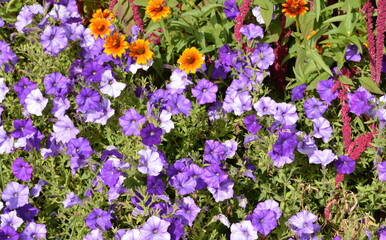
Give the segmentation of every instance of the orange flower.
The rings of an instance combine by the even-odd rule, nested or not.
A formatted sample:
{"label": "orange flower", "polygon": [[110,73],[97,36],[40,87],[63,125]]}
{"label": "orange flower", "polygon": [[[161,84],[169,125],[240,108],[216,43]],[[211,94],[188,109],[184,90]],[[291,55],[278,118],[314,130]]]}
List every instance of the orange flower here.
{"label": "orange flower", "polygon": [[99,34],[102,39],[106,38],[105,37],[105,35],[110,35],[111,29],[110,31],[109,27],[111,24],[110,20],[107,20],[103,18],[97,18],[96,20],[91,23],[90,23],[89,27],[91,31],[91,35],[94,34],[94,37],[96,40]]}
{"label": "orange flower", "polygon": [[115,57],[117,56],[121,57],[129,47],[129,43],[123,40],[127,37],[124,35],[120,35],[122,36],[118,37],[118,33],[114,33],[113,36],[108,36],[106,39],[106,43],[102,46],[106,48],[105,49],[104,52],[108,55],[113,54],[113,58],[117,58]]}
{"label": "orange flower", "polygon": [[90,22],[94,22],[97,18],[102,18],[110,20],[112,22],[116,21],[115,20],[115,18],[113,14],[113,13],[106,9],[102,12],[102,9],[98,9],[94,14],[93,12],[92,19],[91,18]]}
{"label": "orange flower", "polygon": [[285,7],[281,10],[286,14],[284,15],[289,15],[290,18],[295,18],[298,14],[303,15],[308,9],[308,7],[303,6],[307,4],[307,1],[299,0],[286,0],[286,3],[283,3],[282,6]]}
{"label": "orange flower", "polygon": [[185,49],[181,56],[176,63],[180,63],[180,67],[178,67],[182,70],[185,70],[186,73],[189,74],[189,72],[196,73],[196,70],[201,68],[201,65],[204,63],[203,54],[199,53],[199,51],[194,47],[190,48],[189,50],[189,48]]}
{"label": "orange flower", "polygon": [[143,39],[137,39],[137,41],[132,43],[129,49],[129,57],[133,57],[134,60],[136,60],[137,64],[141,64],[146,65],[147,61],[147,60],[151,61],[154,54],[150,49],[151,48],[147,45],[151,43],[150,42],[146,40],[146,41]]}
{"label": "orange flower", "polygon": [[149,5],[146,8],[146,12],[152,20],[153,22],[158,21],[160,21],[162,17],[167,18],[168,16],[171,12],[170,8],[166,6],[163,6],[163,0],[148,0]]}

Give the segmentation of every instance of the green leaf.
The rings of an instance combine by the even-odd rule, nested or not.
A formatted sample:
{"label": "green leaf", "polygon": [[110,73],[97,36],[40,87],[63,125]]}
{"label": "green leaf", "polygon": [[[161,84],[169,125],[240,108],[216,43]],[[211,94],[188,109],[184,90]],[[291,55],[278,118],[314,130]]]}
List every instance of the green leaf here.
{"label": "green leaf", "polygon": [[362,86],[366,89],[374,93],[382,95],[385,94],[379,87],[376,83],[371,80],[371,78],[367,77],[360,77],[359,80]]}
{"label": "green leaf", "polygon": [[178,3],[178,1],[176,0],[168,0],[167,2],[167,6],[170,7],[175,7]]}
{"label": "green leaf", "polygon": [[132,3],[138,6],[147,6],[148,5],[148,1],[146,0],[136,0]]}
{"label": "green leaf", "polygon": [[341,15],[334,17],[330,18],[323,22],[323,24],[326,24],[334,22],[341,22],[345,20],[346,19],[346,15]]}
{"label": "green leaf", "polygon": [[321,13],[320,0],[315,0],[314,3],[314,10],[316,14],[316,21],[319,21],[320,13]]}
{"label": "green leaf", "polygon": [[332,76],[333,75],[330,69],[323,60],[321,56],[318,54],[316,49],[312,50],[314,51],[308,52],[307,52],[309,56],[313,59],[315,63],[321,67],[328,73]]}
{"label": "green leaf", "polygon": [[213,9],[216,8],[224,8],[224,5],[218,4],[209,4],[211,5],[207,5],[201,8],[201,11],[203,14],[204,15],[209,11],[213,10],[214,11]]}
{"label": "green leaf", "polygon": [[341,83],[346,84],[353,86],[354,86],[354,84],[351,79],[343,75],[342,74],[339,78],[341,82]]}
{"label": "green leaf", "polygon": [[311,35],[311,32],[314,28],[315,16],[316,18],[315,13],[311,12],[307,13],[309,14],[301,15],[299,17],[299,22],[301,30],[302,33],[306,35]]}
{"label": "green leaf", "polygon": [[331,5],[323,9],[321,12],[322,13],[326,11],[337,9],[341,7],[346,3],[344,2],[338,2],[338,3]]}
{"label": "green leaf", "polygon": [[324,72],[321,74],[313,80],[312,81],[307,87],[306,90],[311,90],[316,89],[318,82],[323,80],[327,80],[329,78],[329,74],[325,72]]}
{"label": "green leaf", "polygon": [[264,21],[267,29],[268,29],[272,19],[273,11],[273,4],[268,0],[263,0],[263,2],[264,4],[260,6],[260,11]]}
{"label": "green leaf", "polygon": [[202,15],[201,11],[194,9],[189,11],[188,11],[181,14],[181,17],[186,17],[191,16],[198,17]]}

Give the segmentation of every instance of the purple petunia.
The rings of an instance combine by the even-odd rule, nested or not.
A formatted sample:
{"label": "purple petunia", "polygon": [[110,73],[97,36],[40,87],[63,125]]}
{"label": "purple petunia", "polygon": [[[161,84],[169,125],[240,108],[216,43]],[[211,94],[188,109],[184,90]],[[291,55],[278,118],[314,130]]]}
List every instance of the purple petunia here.
{"label": "purple petunia", "polygon": [[[100,227],[101,229],[106,230],[110,229],[112,227],[111,220],[111,214],[101,209],[98,209],[94,208],[92,212],[87,216],[85,220],[85,224],[92,230],[95,230],[99,228]],[[99,227],[97,227],[98,224]]]}
{"label": "purple petunia", "polygon": [[23,219],[17,216],[17,212],[14,210],[7,213],[1,214],[1,223],[0,228],[2,228],[6,226],[12,227],[15,230],[17,230],[23,223],[24,222]]}
{"label": "purple petunia", "polygon": [[346,51],[345,56],[345,60],[350,61],[358,62],[362,59],[361,58],[357,45],[353,44],[354,45],[349,44]]}
{"label": "purple petunia", "polygon": [[261,44],[263,43],[257,43],[255,49],[249,57],[250,57],[252,66],[255,66],[257,63],[257,67],[262,70],[268,69],[270,65],[272,65],[275,59],[275,55],[273,52],[273,48],[267,43]]}
{"label": "purple petunia", "polygon": [[247,130],[251,133],[255,135],[260,130],[262,126],[260,125],[259,124],[259,120],[256,120],[256,115],[249,115],[251,116],[246,116],[244,119],[244,123],[246,127]]}
{"label": "purple petunia", "polygon": [[333,131],[329,121],[326,119],[322,117],[320,117],[312,120],[314,129],[313,136],[316,138],[322,138],[325,143],[327,143],[331,137]]}
{"label": "purple petunia", "polygon": [[41,36],[41,40],[40,42],[43,47],[45,52],[47,52],[51,55],[56,56],[64,49],[67,47],[68,43],[65,30],[63,28],[59,27],[55,27],[48,25],[44,31]]}
{"label": "purple petunia", "polygon": [[217,85],[203,78],[197,84],[193,89],[192,87],[192,93],[197,99],[197,103],[201,105],[204,104],[208,103],[212,103],[216,101],[216,93],[218,89]]}
{"label": "purple petunia", "polygon": [[193,226],[193,223],[198,214],[201,210],[195,203],[193,199],[192,198],[188,196],[183,198],[179,207],[175,214],[180,218],[182,219],[182,223],[191,227]]}
{"label": "purple petunia", "polygon": [[45,224],[38,224],[34,222],[31,222],[26,225],[25,229],[21,232],[20,237],[21,240],[25,240],[42,239],[46,239],[46,234],[47,232]]}
{"label": "purple petunia", "polygon": [[60,94],[63,88],[65,88],[67,84],[67,78],[60,73],[56,72],[46,76],[43,80],[45,88],[47,94],[54,94],[58,96],[63,94]]}
{"label": "purple petunia", "polygon": [[209,192],[211,192],[216,202],[219,202],[232,198],[234,193],[233,189],[234,183],[234,181],[229,179],[226,180],[222,182],[221,183],[219,188],[208,187]]}
{"label": "purple petunia", "polygon": [[368,110],[372,109],[368,102],[369,97],[367,95],[365,91],[359,91],[357,90],[354,94],[350,95],[348,104],[349,102],[350,111],[358,116],[360,116]]}
{"label": "purple petunia", "polygon": [[248,41],[252,41],[251,40],[256,38],[259,37],[262,39],[264,38],[263,30],[262,27],[259,26],[252,23],[251,23],[242,27],[241,26],[240,33],[241,33],[246,36]]}
{"label": "purple petunia", "polygon": [[277,105],[278,107],[276,112],[274,116],[274,119],[284,125],[292,125],[296,123],[299,118],[297,113],[296,110],[296,106],[291,104],[285,103],[278,103]]}
{"label": "purple petunia", "polygon": [[304,83],[302,84],[301,84],[297,86],[292,89],[291,101],[293,102],[297,100],[303,99],[304,98],[304,94],[303,94],[307,87],[305,83]]}
{"label": "purple petunia", "polygon": [[335,91],[333,94],[331,91],[334,85],[333,79],[331,77],[330,79],[322,81],[319,81],[317,85],[317,91],[319,94],[321,99],[325,101],[328,105],[331,105],[331,101],[337,98],[338,96],[338,91]]}
{"label": "purple petunia", "polygon": [[1,194],[3,201],[5,201],[8,208],[12,210],[16,208],[21,207],[28,203],[29,196],[29,190],[28,186],[25,186],[20,184],[16,182],[10,182]]}
{"label": "purple petunia", "polygon": [[257,115],[261,117],[265,115],[272,115],[276,114],[277,108],[277,103],[269,97],[261,97],[258,102],[256,102],[253,106],[257,113]]}
{"label": "purple petunia", "polygon": [[378,175],[379,180],[382,181],[386,181],[386,161],[383,162],[379,163],[378,162],[377,168],[379,172]]}
{"label": "purple petunia", "polygon": [[226,17],[234,21],[239,14],[240,13],[235,2],[235,0],[227,0],[229,1],[225,1],[224,4],[225,8],[223,8],[224,14],[225,12]]}
{"label": "purple petunia", "polygon": [[338,173],[345,174],[351,174],[355,169],[355,165],[356,161],[351,159],[350,157],[342,155],[338,160],[334,161],[334,165]]}
{"label": "purple petunia", "polygon": [[19,234],[12,228],[8,226],[6,226],[0,229],[0,239],[15,240],[21,239],[19,237]]}
{"label": "purple petunia", "polygon": [[256,230],[263,235],[266,236],[277,226],[277,221],[275,212],[269,209],[266,209],[262,210],[257,210],[253,212],[252,217],[252,225],[253,225],[255,230]]}
{"label": "purple petunia", "polygon": [[178,194],[183,195],[189,194],[194,192],[196,190],[197,182],[194,178],[188,175],[188,173],[183,172],[181,173],[180,173],[175,176],[171,177],[171,185],[176,189]]}
{"label": "purple petunia", "polygon": [[86,85],[90,83],[91,81],[99,83],[102,79],[102,75],[105,71],[105,68],[97,62],[93,61],[88,61],[83,69],[82,74],[86,83]]}
{"label": "purple petunia", "polygon": [[27,111],[31,114],[33,114],[37,116],[42,116],[42,112],[46,106],[48,102],[48,99],[44,98],[41,91],[38,89],[34,89],[36,90],[33,90],[26,96],[25,101]]}
{"label": "purple petunia", "polygon": [[314,97],[307,99],[304,103],[303,107],[305,111],[306,117],[309,119],[313,119],[321,117],[323,117],[323,115],[326,111],[328,107],[329,106],[324,105],[324,103],[318,100]]}
{"label": "purple petunia", "polygon": [[314,225],[313,223],[317,220],[317,216],[311,213],[306,210],[299,212],[296,215],[289,218],[289,225],[291,229],[297,232],[300,236],[304,234],[311,234],[315,232]]}
{"label": "purple petunia", "polygon": [[26,161],[25,163],[21,157],[14,160],[12,167],[11,168],[15,177],[20,180],[24,181],[28,181],[30,180],[33,169]]}
{"label": "purple petunia", "polygon": [[129,135],[139,136],[140,132],[139,128],[146,122],[146,117],[142,116],[143,115],[138,114],[136,110],[132,108],[131,108],[127,110],[126,110],[125,114],[121,117],[119,119],[119,123],[122,128],[124,135],[130,136]]}
{"label": "purple petunia", "polygon": [[78,105],[77,111],[79,111],[85,113],[89,110],[97,110],[99,106],[100,96],[98,92],[90,89],[91,88],[82,88],[77,96],[75,100]]}
{"label": "purple petunia", "polygon": [[141,135],[143,144],[148,145],[146,146],[159,145],[161,142],[162,129],[160,128],[155,127],[153,123],[150,123],[145,127],[141,129],[140,134]]}

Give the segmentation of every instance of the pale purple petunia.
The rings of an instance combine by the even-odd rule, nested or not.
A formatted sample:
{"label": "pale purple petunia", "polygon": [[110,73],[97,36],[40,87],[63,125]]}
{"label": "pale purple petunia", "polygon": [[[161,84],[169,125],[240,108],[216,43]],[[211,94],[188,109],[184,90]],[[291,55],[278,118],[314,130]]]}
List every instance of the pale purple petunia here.
{"label": "pale purple petunia", "polygon": [[292,125],[296,123],[299,118],[297,113],[296,110],[296,106],[291,104],[285,103],[279,103],[277,104],[278,108],[277,111],[274,116],[274,119],[280,122],[281,124],[286,125]]}
{"label": "pale purple petunia", "polygon": [[15,231],[16,230],[22,225],[23,221],[24,223],[23,219],[17,216],[17,212],[14,210],[7,213],[1,214],[1,223],[0,228],[2,228],[6,226],[12,227]]}
{"label": "pale purple petunia", "polygon": [[273,48],[267,43],[261,44],[263,43],[257,43],[255,49],[249,57],[250,57],[252,66],[258,65],[257,66],[258,68],[262,70],[268,69],[270,65],[272,65],[274,61],[275,57],[275,55],[273,51]]}
{"label": "pale purple petunia", "polygon": [[36,90],[33,90],[27,95],[25,99],[26,109],[30,114],[33,114],[38,116],[42,116],[42,112],[46,106],[48,102],[48,99],[44,98],[40,90],[38,89],[34,89]]}
{"label": "pale purple petunia", "polygon": [[254,209],[254,213],[255,211],[264,210],[272,210],[275,214],[275,216],[277,220],[281,217],[282,213],[279,207],[279,203],[274,200],[270,199],[267,200],[263,202],[258,203],[257,207]]}
{"label": "pale purple petunia", "polygon": [[66,209],[71,207],[75,205],[78,205],[85,206],[84,202],[81,199],[80,201],[79,197],[73,192],[70,193],[66,193],[66,199],[62,202],[64,207]]}
{"label": "pale purple petunia", "polygon": [[5,84],[4,82],[4,78],[0,78],[0,103],[5,99],[5,95],[8,93],[9,89]]}
{"label": "pale purple petunia", "polygon": [[57,56],[60,52],[61,51],[67,47],[68,43],[65,30],[63,28],[59,27],[55,27],[48,25],[41,36],[41,40],[40,42],[44,49],[44,51],[49,53],[50,55]]}
{"label": "pale purple petunia", "polygon": [[269,97],[261,97],[258,102],[256,102],[253,106],[256,111],[258,116],[262,117],[264,115],[272,115],[276,114],[277,108],[277,103]]}
{"label": "pale purple petunia", "polygon": [[[87,216],[85,220],[85,224],[92,230],[95,230],[99,228],[100,226],[103,230],[107,230],[111,228],[112,227],[111,220],[111,214],[101,209],[94,208],[92,212]],[[99,225],[99,227],[96,226]]]}
{"label": "pale purple petunia", "polygon": [[1,194],[3,201],[5,201],[8,208],[12,210],[16,208],[21,207],[28,203],[29,196],[29,190],[28,186],[25,186],[20,184],[16,182],[10,182]]}
{"label": "pale purple petunia", "polygon": [[246,36],[248,41],[252,41],[251,40],[256,38],[259,37],[262,39],[264,38],[263,30],[262,27],[259,26],[252,23],[251,23],[242,27],[241,26],[240,33],[241,33]]}
{"label": "pale purple petunia", "polygon": [[127,110],[126,110],[125,114],[121,117],[119,119],[119,123],[122,128],[124,135],[130,136],[129,135],[139,136],[140,132],[139,128],[146,122],[146,117],[142,116],[143,115],[138,114],[136,110],[132,108],[131,108]]}
{"label": "pale purple petunia", "polygon": [[163,163],[158,153],[159,152],[154,151],[150,149],[145,149],[147,150],[141,150],[137,153],[141,156],[139,160],[140,166],[138,166],[138,171],[139,171],[144,174],[148,174],[152,176],[156,176],[159,175],[163,168]]}
{"label": "pale purple petunia", "polygon": [[234,181],[229,179],[224,181],[220,184],[220,188],[216,188],[208,187],[209,192],[211,192],[216,202],[218,202],[226,200],[232,198],[233,196],[234,190],[233,192]]}
{"label": "pale purple petunia", "polygon": [[117,98],[119,95],[120,97],[121,92],[126,86],[126,84],[121,82],[116,81],[112,74],[112,72],[111,70],[107,70],[102,74],[102,78],[100,84],[100,90],[101,92],[110,96],[114,98]]}
{"label": "pale purple petunia", "polygon": [[0,126],[0,154],[7,153],[12,153],[13,151],[14,138],[12,136],[8,136],[4,129],[4,126]]}
{"label": "pale purple petunia", "polygon": [[96,230],[92,230],[89,235],[84,236],[83,240],[103,240],[103,237],[99,229],[94,229]]}
{"label": "pale purple petunia", "polygon": [[46,239],[46,232],[47,232],[45,224],[38,224],[34,222],[31,222],[26,225],[25,229],[21,232],[20,237],[21,240],[29,240],[42,239]]}
{"label": "pale purple petunia", "polygon": [[66,115],[64,117],[59,120],[61,121],[59,121],[53,125],[53,129],[55,133],[55,137],[56,141],[60,142],[65,143],[69,142],[71,138],[76,138],[76,136],[79,132],[79,131],[74,125],[70,118]]}
{"label": "pale purple petunia", "polygon": [[231,225],[231,232],[230,239],[233,240],[253,240],[258,239],[257,231],[255,231],[251,221],[247,220],[239,223],[235,223]]}
{"label": "pale purple petunia", "polygon": [[291,229],[295,231],[300,235],[307,234],[311,234],[315,232],[314,225],[313,223],[317,220],[317,216],[305,210],[302,211],[297,213],[296,216],[293,216],[289,218],[289,225]]}
{"label": "pale purple petunia", "polygon": [[386,161],[383,162],[379,163],[378,162],[377,168],[379,172],[378,175],[379,180],[382,181],[386,181]]}
{"label": "pale purple petunia", "polygon": [[141,240],[140,235],[140,230],[136,229],[130,229],[128,230],[127,230],[125,234],[121,237],[121,240]]}
{"label": "pale purple petunia", "polygon": [[64,117],[65,115],[66,110],[70,108],[70,102],[65,95],[60,97],[55,97],[53,101],[53,107],[51,111],[51,112],[56,118],[60,119]]}
{"label": "pale purple petunia", "polygon": [[143,226],[140,231],[140,239],[153,240],[158,240],[156,239],[163,240],[169,240],[172,238],[171,237],[167,230],[170,224],[170,223],[164,220],[163,220],[157,216],[151,216]]}
{"label": "pale purple petunia", "polygon": [[313,136],[316,138],[322,138],[325,143],[327,143],[331,137],[333,131],[329,121],[326,119],[322,117],[314,119],[313,120],[313,125],[314,129]]}
{"label": "pale purple petunia", "polygon": [[318,150],[313,153],[309,159],[309,162],[312,163],[316,164],[320,164],[325,167],[330,163],[338,158],[337,157],[330,149],[326,149],[322,151],[320,150]]}

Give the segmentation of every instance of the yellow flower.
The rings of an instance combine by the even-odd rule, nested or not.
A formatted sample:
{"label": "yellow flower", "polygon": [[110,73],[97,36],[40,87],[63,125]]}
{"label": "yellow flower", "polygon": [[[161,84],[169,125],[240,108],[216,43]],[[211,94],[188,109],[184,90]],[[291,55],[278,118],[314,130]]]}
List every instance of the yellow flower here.
{"label": "yellow flower", "polygon": [[132,43],[129,49],[129,57],[133,57],[134,61],[135,59],[138,65],[139,64],[146,65],[147,61],[147,60],[151,61],[154,54],[150,49],[151,48],[147,45],[151,43],[150,42],[146,40],[146,41],[143,39],[137,39],[137,41]]}
{"label": "yellow flower", "polygon": [[106,9],[102,12],[102,9],[98,9],[94,14],[93,12],[92,19],[91,18],[90,22],[94,22],[97,18],[103,18],[111,21],[112,22],[116,21],[115,20],[115,18],[113,14],[113,13]]}
{"label": "yellow flower", "polygon": [[289,15],[290,18],[296,18],[296,17],[298,14],[303,15],[308,9],[308,7],[303,6],[307,4],[307,1],[299,0],[286,0],[286,3],[283,3],[282,6],[285,7],[281,10],[286,14],[284,15]]}
{"label": "yellow flower", "polygon": [[108,55],[113,54],[113,58],[117,58],[115,57],[117,56],[121,57],[129,47],[129,43],[123,40],[127,37],[124,35],[120,35],[122,36],[118,37],[118,33],[114,33],[113,36],[108,36],[106,39],[106,43],[102,46],[106,48],[105,49],[104,52]]}
{"label": "yellow flower", "polygon": [[146,8],[146,12],[152,20],[153,22],[158,21],[160,21],[162,17],[167,18],[168,16],[171,12],[170,8],[166,6],[163,6],[163,0],[148,0],[149,5]]}
{"label": "yellow flower", "polygon": [[111,29],[110,31],[109,27],[111,24],[110,20],[107,20],[103,18],[98,18],[91,22],[89,26],[89,27],[91,31],[91,35],[94,34],[94,37],[96,40],[99,34],[102,39],[106,38],[105,37],[105,35],[110,35]]}
{"label": "yellow flower", "polygon": [[178,67],[182,70],[185,70],[186,73],[189,74],[189,72],[196,73],[196,70],[201,68],[201,66],[204,62],[203,58],[203,54],[199,53],[199,51],[194,47],[190,48],[189,50],[189,48],[185,49],[181,56],[176,63],[180,63],[180,67]]}

